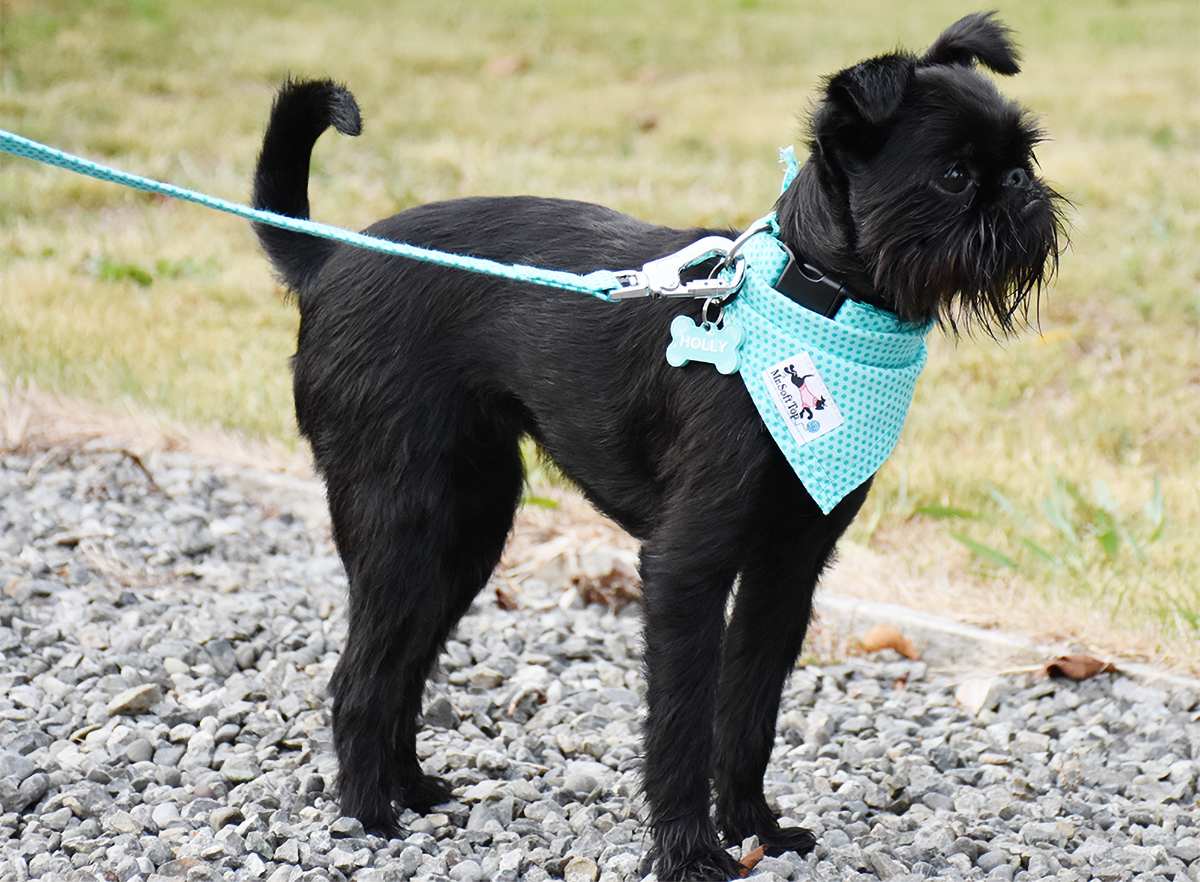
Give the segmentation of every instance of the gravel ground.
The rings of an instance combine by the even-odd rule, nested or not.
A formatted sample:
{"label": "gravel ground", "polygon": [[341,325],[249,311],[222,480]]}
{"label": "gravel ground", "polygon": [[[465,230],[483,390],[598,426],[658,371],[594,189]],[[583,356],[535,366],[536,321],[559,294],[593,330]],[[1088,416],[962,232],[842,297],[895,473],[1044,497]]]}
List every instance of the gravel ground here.
{"label": "gravel ground", "polygon": [[[451,780],[458,800],[429,816],[404,815],[405,838],[384,841],[339,815],[331,790],[335,772],[325,691],[345,631],[340,607],[345,580],[312,493],[287,493],[260,476],[169,455],[143,462],[122,451],[0,458],[0,864],[0,882],[38,878],[106,882],[233,880],[368,882],[410,880],[638,880],[648,840],[638,790],[640,681],[637,608],[615,614],[534,573],[523,581],[515,609],[502,609],[487,590],[444,652],[418,747],[427,768]],[[869,659],[797,670],[786,693],[767,790],[786,818],[816,831],[821,842],[813,856],[763,859],[750,878],[765,880],[1200,880],[1200,686],[1180,681],[1149,683],[1110,673],[1078,682],[1001,675],[971,694],[978,714],[960,705],[962,678],[888,653]],[[738,856],[755,842],[731,846]]]}

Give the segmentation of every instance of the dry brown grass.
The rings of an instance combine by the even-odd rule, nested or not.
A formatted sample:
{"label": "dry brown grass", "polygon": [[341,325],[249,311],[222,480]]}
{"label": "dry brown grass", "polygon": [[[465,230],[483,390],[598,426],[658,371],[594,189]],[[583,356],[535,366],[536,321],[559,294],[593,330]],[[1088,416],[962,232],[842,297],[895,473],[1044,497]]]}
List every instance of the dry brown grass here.
{"label": "dry brown grass", "polygon": [[315,478],[308,449],[303,447],[292,450],[273,440],[249,440],[217,427],[197,429],[132,406],[121,412],[112,411],[82,400],[69,398],[28,385],[9,384],[0,372],[0,453],[43,453],[51,451],[125,450],[144,460],[156,452],[182,452],[196,457],[274,472],[287,472],[303,477]]}

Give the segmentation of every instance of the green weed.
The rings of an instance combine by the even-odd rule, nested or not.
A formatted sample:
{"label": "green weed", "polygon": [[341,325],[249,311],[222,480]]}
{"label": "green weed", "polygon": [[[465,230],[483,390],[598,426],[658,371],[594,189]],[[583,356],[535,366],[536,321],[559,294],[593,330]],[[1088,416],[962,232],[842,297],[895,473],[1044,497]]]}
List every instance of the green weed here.
{"label": "green weed", "polygon": [[994,569],[1015,571],[1054,594],[1065,591],[1104,602],[1114,618],[1126,612],[1131,603],[1153,612],[1164,625],[1176,620],[1193,629],[1200,629],[1200,590],[1162,579],[1154,548],[1168,528],[1161,477],[1156,474],[1144,503],[1138,510],[1122,509],[1105,480],[1094,478],[1089,493],[1051,468],[1035,510],[1022,506],[993,484],[988,491],[990,506],[979,511],[942,505],[918,506],[913,513],[925,517],[980,523],[982,530],[1003,536],[1003,544],[972,537],[966,531],[948,530],[948,535],[968,549],[973,556]]}
{"label": "green weed", "polygon": [[95,278],[103,281],[118,282],[129,280],[143,287],[149,287],[153,282],[153,277],[149,272],[131,263],[123,263],[104,256],[87,261],[86,270]]}

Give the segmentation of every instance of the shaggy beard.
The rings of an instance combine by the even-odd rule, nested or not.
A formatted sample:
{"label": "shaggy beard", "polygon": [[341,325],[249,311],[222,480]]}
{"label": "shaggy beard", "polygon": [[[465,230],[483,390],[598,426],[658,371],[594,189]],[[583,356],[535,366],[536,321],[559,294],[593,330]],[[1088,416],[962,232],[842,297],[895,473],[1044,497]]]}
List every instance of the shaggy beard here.
{"label": "shaggy beard", "polygon": [[880,241],[873,244],[865,226],[859,245],[860,253],[876,254],[874,281],[876,291],[894,305],[894,313],[904,321],[922,323],[933,319],[956,335],[980,326],[992,338],[1028,325],[1032,306],[1036,315],[1042,289],[1056,276],[1060,251],[1067,238],[1063,213],[1066,199],[1046,187],[1043,192],[1023,199],[1024,205],[1015,211],[1006,206],[993,206],[984,212],[969,206],[946,222],[923,223],[920,217],[914,218],[911,203],[903,209],[905,220],[884,217],[870,227],[878,232]]}

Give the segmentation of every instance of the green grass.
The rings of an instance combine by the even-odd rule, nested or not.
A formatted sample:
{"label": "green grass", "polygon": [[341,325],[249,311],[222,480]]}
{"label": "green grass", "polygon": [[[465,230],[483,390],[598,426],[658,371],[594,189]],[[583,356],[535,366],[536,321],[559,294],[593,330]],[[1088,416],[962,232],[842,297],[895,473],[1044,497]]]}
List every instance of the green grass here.
{"label": "green grass", "polygon": [[[966,8],[944,0],[919,4],[590,0],[586,2],[365,2],[13,0],[0,6],[0,125],[130,171],[244,201],[272,90],[287,75],[331,75],[349,84],[363,106],[367,129],[357,141],[328,136],[317,146],[311,190],[315,218],[355,229],[418,202],[463,195],[533,193],[597,201],[663,224],[746,224],[769,209],[778,188],[777,147],[800,142],[799,122],[823,74],[894,46],[924,47]],[[917,522],[936,518],[947,555],[975,546],[965,565],[969,590],[985,594],[1018,577],[1047,601],[1173,640],[1196,640],[1200,559],[1194,536],[1200,513],[1200,9],[1194,0],[1045,2],[1003,7],[1024,48],[1025,72],[1001,87],[1040,114],[1051,139],[1038,150],[1044,174],[1073,201],[1071,247],[1040,310],[1040,330],[1003,342],[935,337],[902,444],[883,471],[852,539],[896,542]],[[287,365],[298,319],[273,282],[246,223],[198,207],[176,204],[6,157],[0,159],[0,370],[5,376],[105,404],[128,402],[195,425],[218,424],[248,435],[294,440]],[[1161,493],[1162,523],[1154,542],[1104,549],[1102,512],[1135,537],[1144,503]],[[1042,503],[1060,497],[1063,517],[1074,518],[1080,566],[1067,566],[1071,546]],[[1065,563],[1058,567],[1030,550],[1030,542]],[[979,515],[945,521],[949,509]]]}

